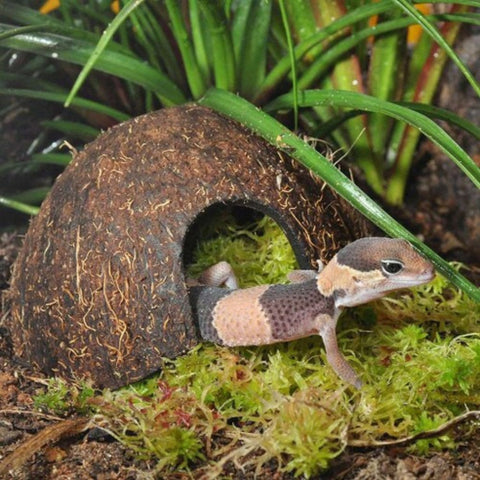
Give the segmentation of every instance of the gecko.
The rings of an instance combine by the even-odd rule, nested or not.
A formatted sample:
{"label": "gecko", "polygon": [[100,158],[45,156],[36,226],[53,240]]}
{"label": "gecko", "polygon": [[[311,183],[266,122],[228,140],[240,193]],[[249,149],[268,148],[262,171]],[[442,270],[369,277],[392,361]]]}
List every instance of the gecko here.
{"label": "gecko", "polygon": [[193,311],[196,317],[202,339],[225,346],[257,346],[289,341],[313,335],[322,337],[326,353],[327,362],[341,379],[359,389],[363,383],[339,350],[336,334],[337,321],[344,308],[360,305],[381,297],[394,290],[416,286],[430,282],[435,274],[433,265],[414,250],[411,244],[405,240],[379,237],[365,237],[352,242],[343,248],[324,266],[319,262],[319,270],[295,270],[289,274],[290,284],[262,285],[240,289],[232,268],[227,262],[222,261],[205,270],[190,288],[190,295]]}

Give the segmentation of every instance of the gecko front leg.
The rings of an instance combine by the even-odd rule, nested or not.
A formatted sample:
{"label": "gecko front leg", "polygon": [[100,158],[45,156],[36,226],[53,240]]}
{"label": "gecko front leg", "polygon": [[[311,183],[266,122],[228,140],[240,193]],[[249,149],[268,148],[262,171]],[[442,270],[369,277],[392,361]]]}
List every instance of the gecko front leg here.
{"label": "gecko front leg", "polygon": [[337,343],[336,330],[336,321],[332,323],[332,318],[324,315],[320,315],[320,320],[323,324],[319,332],[319,333],[323,340],[326,352],[327,360],[330,365],[340,378],[359,389],[362,387],[362,382],[359,378],[354,370],[341,353]]}
{"label": "gecko front leg", "polygon": [[302,283],[311,280],[315,279],[319,273],[323,270],[324,266],[321,260],[317,260],[318,269],[317,271],[313,270],[293,270],[287,274],[288,280],[292,283]]}

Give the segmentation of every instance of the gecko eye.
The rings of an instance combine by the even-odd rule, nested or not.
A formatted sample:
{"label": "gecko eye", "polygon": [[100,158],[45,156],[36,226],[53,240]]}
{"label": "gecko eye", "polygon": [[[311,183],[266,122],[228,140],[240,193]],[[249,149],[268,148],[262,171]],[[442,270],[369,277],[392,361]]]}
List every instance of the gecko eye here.
{"label": "gecko eye", "polygon": [[402,262],[395,260],[383,260],[381,261],[382,271],[387,275],[393,275],[397,274],[404,269],[404,265]]}

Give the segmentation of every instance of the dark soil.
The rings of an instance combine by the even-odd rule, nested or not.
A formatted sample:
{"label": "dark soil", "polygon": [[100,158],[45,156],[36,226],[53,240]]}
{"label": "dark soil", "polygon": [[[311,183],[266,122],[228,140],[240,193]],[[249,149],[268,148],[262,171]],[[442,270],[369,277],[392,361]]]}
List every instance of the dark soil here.
{"label": "dark soil", "polygon": [[[29,161],[29,150],[34,143],[38,148],[48,149],[51,143],[58,140],[43,133],[42,121],[49,119],[55,114],[55,110],[47,102],[33,105],[23,100],[1,97],[0,102],[0,109],[7,113],[0,118],[0,166],[4,167],[6,163],[15,166],[0,172],[0,194],[11,197],[31,189],[47,188],[51,186],[55,178],[62,171],[59,166],[42,164],[34,165]],[[27,222],[28,217],[13,210],[0,205],[0,233],[5,226],[17,225],[19,228]],[[30,201],[26,203],[34,203]]]}

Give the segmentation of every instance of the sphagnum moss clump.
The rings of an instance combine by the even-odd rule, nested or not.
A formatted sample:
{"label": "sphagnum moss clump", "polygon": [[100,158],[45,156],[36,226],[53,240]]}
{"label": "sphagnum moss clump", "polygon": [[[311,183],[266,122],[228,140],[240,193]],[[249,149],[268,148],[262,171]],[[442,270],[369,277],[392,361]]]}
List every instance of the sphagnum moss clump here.
{"label": "sphagnum moss clump", "polygon": [[[259,472],[265,462],[276,458],[280,469],[308,477],[321,471],[349,445],[403,437],[434,428],[468,409],[478,409],[480,403],[480,307],[451,286],[439,275],[432,283],[406,292],[400,292],[364,307],[350,310],[342,317],[338,330],[341,349],[363,378],[364,386],[361,391],[355,391],[341,382],[327,364],[321,340],[313,337],[289,343],[257,348],[226,348],[205,344],[174,360],[167,360],[162,374],[116,392],[106,391],[92,401],[96,422],[134,451],[138,457],[153,461],[164,479],[169,472],[199,469],[213,477],[220,475],[227,461]],[[196,264],[190,267],[190,272],[198,272],[219,260],[226,260],[232,263],[244,286],[260,283],[283,282],[288,271],[295,267],[295,260],[286,239],[273,221],[264,219],[252,229],[243,228],[227,238],[227,233],[221,232],[199,247]],[[412,447],[420,454],[433,448],[446,448],[454,446],[453,438],[445,434],[430,440],[419,440]]]}

